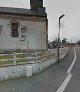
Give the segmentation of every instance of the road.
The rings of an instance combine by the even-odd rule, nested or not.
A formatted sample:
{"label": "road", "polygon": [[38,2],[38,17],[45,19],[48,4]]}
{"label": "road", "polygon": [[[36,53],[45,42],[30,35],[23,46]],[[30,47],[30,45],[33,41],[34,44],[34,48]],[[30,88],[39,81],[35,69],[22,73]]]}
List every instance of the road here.
{"label": "road", "polygon": [[77,58],[76,56],[76,61],[74,66],[71,72],[72,73],[72,77],[67,87],[66,86],[66,90],[63,92],[80,92],[80,47],[77,47],[76,50],[76,54]]}
{"label": "road", "polygon": [[[56,63],[47,69],[42,72],[38,74],[36,74],[29,78],[24,77],[12,79],[4,81],[1,81],[0,84],[0,92],[58,92],[59,88],[60,88],[63,83],[65,83],[63,84],[67,86],[65,86],[64,87],[64,90],[62,91],[63,90],[59,91],[60,92],[80,92],[80,86],[79,88],[80,84],[80,47],[75,47],[75,51],[74,48],[71,49],[65,57],[64,59],[60,60],[60,63]],[[75,62],[72,69],[68,74],[67,71],[72,64],[72,63],[74,60],[75,57]],[[68,75],[72,75],[68,83],[67,84],[64,82],[65,80],[68,76]],[[76,59],[75,56],[75,52],[76,54]],[[61,88],[62,89],[63,89],[63,87]]]}

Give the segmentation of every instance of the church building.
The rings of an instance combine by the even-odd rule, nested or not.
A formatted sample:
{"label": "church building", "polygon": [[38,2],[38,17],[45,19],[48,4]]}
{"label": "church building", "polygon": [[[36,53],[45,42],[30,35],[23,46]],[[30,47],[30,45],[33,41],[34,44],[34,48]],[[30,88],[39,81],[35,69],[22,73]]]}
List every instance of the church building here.
{"label": "church building", "polygon": [[31,50],[36,49],[43,50],[41,49],[47,50],[48,48],[48,22],[47,15],[45,11],[45,7],[43,7],[43,0],[30,0],[30,3],[31,9],[18,8],[8,7],[0,7],[0,50],[14,50],[19,49],[24,50],[29,49]]}

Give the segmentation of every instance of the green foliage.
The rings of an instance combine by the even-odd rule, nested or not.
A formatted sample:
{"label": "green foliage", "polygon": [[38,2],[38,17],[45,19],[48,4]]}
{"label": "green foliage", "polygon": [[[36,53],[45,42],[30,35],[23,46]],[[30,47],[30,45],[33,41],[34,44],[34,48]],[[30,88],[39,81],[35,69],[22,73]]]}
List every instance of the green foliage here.
{"label": "green foliage", "polygon": [[16,58],[25,58],[27,56],[25,55],[16,55]]}
{"label": "green foliage", "polygon": [[16,60],[16,63],[27,62],[26,60]]}
{"label": "green foliage", "polygon": [[11,55],[6,55],[4,56],[0,56],[0,60],[3,59],[12,59],[14,57]]}
{"label": "green foliage", "polygon": [[14,60],[9,60],[7,61],[3,61],[5,62],[0,61],[0,65],[11,64],[15,63],[12,61]]}

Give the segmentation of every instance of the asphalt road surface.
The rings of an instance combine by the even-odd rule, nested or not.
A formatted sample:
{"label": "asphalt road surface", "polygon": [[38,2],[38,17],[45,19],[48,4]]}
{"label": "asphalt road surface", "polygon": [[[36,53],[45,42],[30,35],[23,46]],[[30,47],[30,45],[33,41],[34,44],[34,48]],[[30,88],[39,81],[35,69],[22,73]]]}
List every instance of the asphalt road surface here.
{"label": "asphalt road surface", "polygon": [[80,92],[80,47],[76,47],[76,61],[73,68],[71,72],[72,73],[72,77],[68,85],[67,86],[65,91],[63,92]]}
{"label": "asphalt road surface", "polygon": [[[64,91],[65,92],[80,92],[80,47],[75,47],[75,51],[74,52],[74,48],[71,49],[68,53],[63,60],[60,61],[60,63],[56,63],[47,69],[42,72],[38,74],[36,74],[29,78],[23,77],[19,78],[11,79],[5,81],[1,81],[0,84],[0,92],[57,92],[57,91],[60,87],[62,84],[63,82],[64,84],[65,85],[64,81],[68,75],[67,73],[66,73],[73,61],[75,56],[75,53],[76,51],[76,56],[74,65],[72,69],[69,74],[73,75],[72,76],[70,80],[69,81],[69,82],[65,88],[64,86]],[[63,92],[63,91],[59,91],[59,92]]]}

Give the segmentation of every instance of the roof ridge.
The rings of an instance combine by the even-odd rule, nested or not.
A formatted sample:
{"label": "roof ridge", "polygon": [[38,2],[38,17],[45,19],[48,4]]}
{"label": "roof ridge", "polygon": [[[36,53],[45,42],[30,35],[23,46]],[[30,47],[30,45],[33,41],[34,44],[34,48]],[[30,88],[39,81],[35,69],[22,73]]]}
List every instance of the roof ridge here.
{"label": "roof ridge", "polygon": [[45,11],[44,13],[37,14],[39,13],[35,10],[23,8],[19,8],[11,7],[0,7],[0,13],[15,14],[18,14],[29,15],[42,16],[46,16],[46,15]]}

